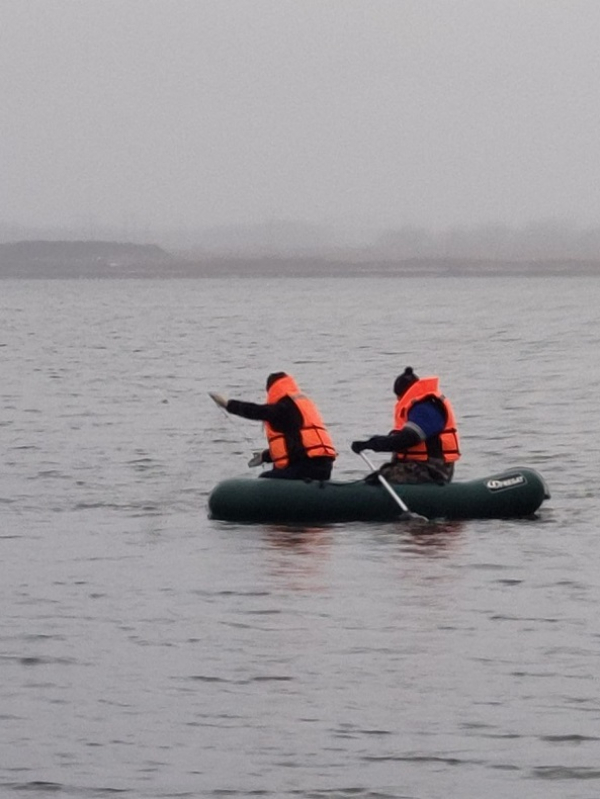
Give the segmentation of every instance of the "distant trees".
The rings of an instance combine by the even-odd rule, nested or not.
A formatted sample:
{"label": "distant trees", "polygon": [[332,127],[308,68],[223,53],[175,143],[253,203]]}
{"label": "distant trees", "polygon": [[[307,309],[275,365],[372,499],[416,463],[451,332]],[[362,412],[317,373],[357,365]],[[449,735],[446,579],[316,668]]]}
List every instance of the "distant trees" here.
{"label": "distant trees", "polygon": [[397,259],[421,258],[480,259],[497,261],[542,260],[600,260],[600,228],[582,229],[571,223],[559,220],[544,220],[530,223],[518,228],[500,225],[485,225],[466,228],[453,228],[438,232],[433,232],[423,228],[407,226],[394,230],[388,230],[380,234],[373,246],[379,256]]}
{"label": "distant trees", "polygon": [[[515,227],[499,224],[459,226],[438,230],[408,224],[383,230],[355,225],[316,224],[289,220],[273,220],[260,224],[230,225],[193,230],[153,230],[134,241],[116,237],[116,231],[108,231],[88,242],[80,231],[44,231],[0,225],[0,256],[5,259],[84,258],[104,258],[114,260],[161,260],[170,253],[191,254],[196,258],[227,257],[239,258],[282,257],[303,257],[353,261],[458,260],[509,262],[520,261],[600,261],[600,226],[585,228],[561,219],[546,219]],[[151,241],[157,242],[166,249],[149,245]]]}

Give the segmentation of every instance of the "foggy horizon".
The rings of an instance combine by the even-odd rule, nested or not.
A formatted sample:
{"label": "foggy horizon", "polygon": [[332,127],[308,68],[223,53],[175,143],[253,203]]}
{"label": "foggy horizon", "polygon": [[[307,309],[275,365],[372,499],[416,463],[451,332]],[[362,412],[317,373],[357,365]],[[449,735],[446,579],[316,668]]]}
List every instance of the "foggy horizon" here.
{"label": "foggy horizon", "polygon": [[112,250],[128,252],[130,257],[154,260],[162,253],[164,257],[199,260],[221,257],[237,259],[305,257],[312,260],[358,262],[378,261],[451,260],[501,262],[534,261],[569,261],[592,262],[600,267],[600,226],[583,228],[558,220],[544,220],[519,227],[492,225],[450,228],[440,231],[408,226],[397,228],[345,231],[322,225],[309,225],[283,220],[274,220],[263,225],[235,226],[231,225],[202,230],[125,231],[119,228],[97,230],[10,228],[0,225],[0,263],[21,260],[32,262],[60,257],[88,259],[110,251],[113,244]]}
{"label": "foggy horizon", "polygon": [[600,172],[595,138],[600,125],[599,69],[600,5],[594,1],[440,0],[302,0],[197,0],[90,0],[79,4],[64,0],[2,0],[0,92],[4,113],[0,192],[0,224],[8,228],[146,231],[189,231],[260,226],[276,220],[356,232],[414,227],[436,231],[487,226],[521,227],[551,219],[593,229],[600,219]]}

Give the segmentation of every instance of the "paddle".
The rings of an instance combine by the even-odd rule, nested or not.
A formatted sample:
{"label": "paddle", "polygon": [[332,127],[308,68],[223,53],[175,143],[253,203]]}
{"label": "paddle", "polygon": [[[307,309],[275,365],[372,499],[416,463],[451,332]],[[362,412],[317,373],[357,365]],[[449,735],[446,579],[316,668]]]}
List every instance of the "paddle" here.
{"label": "paddle", "polygon": [[402,514],[400,518],[424,521],[429,521],[426,517],[412,512],[394,490],[384,476],[377,472],[373,464],[365,453],[362,451],[358,453],[368,465],[372,472],[376,472],[378,480],[383,486],[398,505],[402,511]]}

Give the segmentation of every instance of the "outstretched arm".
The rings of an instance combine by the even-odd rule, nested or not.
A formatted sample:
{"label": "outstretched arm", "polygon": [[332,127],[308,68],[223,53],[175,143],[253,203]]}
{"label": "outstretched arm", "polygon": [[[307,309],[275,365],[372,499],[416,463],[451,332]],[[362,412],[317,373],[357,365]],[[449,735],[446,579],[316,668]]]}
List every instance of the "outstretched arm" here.
{"label": "outstretched arm", "polygon": [[390,434],[385,436],[374,436],[365,441],[354,441],[351,446],[352,450],[357,453],[365,449],[372,450],[378,452],[401,452],[406,450],[424,440],[425,436],[422,430],[409,422],[399,431],[394,431]]}
{"label": "outstretched arm", "polygon": [[227,412],[247,419],[265,421],[272,421],[273,415],[273,405],[259,404],[232,399],[229,399],[225,407]]}
{"label": "outstretched arm", "polygon": [[216,404],[228,412],[249,419],[265,421],[272,421],[274,406],[265,404],[259,404],[234,400],[228,400],[226,396],[215,392],[209,392],[209,395]]}

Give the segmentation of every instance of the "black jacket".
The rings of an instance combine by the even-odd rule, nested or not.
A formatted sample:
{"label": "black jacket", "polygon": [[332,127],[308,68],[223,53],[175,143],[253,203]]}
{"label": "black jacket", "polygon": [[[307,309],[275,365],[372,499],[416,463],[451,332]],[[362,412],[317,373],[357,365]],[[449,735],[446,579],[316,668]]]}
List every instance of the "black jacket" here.
{"label": "black jacket", "polygon": [[[226,409],[229,413],[253,420],[267,421],[273,429],[283,434],[287,444],[289,463],[291,465],[307,459],[301,440],[300,432],[303,422],[302,414],[292,398],[288,396],[284,396],[277,402],[273,404],[259,404],[232,399],[228,401]],[[272,462],[268,449],[263,452],[263,462]]]}

